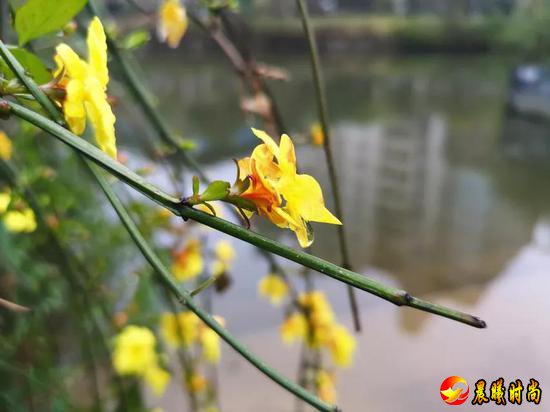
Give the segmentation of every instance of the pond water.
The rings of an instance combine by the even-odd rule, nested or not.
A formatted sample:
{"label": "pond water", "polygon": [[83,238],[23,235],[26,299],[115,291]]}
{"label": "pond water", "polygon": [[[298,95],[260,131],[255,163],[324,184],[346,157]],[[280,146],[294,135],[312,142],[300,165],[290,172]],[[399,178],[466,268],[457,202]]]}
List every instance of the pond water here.
{"label": "pond water", "polygon": [[[550,366],[545,350],[550,333],[548,289],[550,285],[550,126],[543,121],[510,114],[506,111],[507,79],[515,61],[497,57],[461,56],[409,57],[405,58],[327,59],[325,72],[335,153],[354,268],[366,275],[409,291],[414,295],[470,312],[486,320],[489,328],[480,330],[405,308],[399,308],[370,295],[358,292],[365,332],[360,335],[355,366],[338,373],[340,405],[347,411],[444,410],[438,388],[445,377],[458,374],[468,380],[472,394],[476,379],[494,380],[539,379],[543,390],[550,385]],[[197,155],[212,177],[232,180],[235,172],[231,158],[243,156],[257,144],[239,107],[240,86],[224,60],[188,61],[188,54],[158,52],[141,56],[145,75],[172,127],[187,138],[198,140]],[[276,333],[284,311],[271,307],[256,295],[257,283],[268,268],[250,246],[234,241],[239,257],[234,268],[232,289],[214,300],[214,311],[226,318],[229,329],[279,370],[295,377],[299,347],[284,347]],[[296,402],[235,354],[225,346],[219,376],[223,411],[292,411]],[[296,135],[307,131],[316,114],[308,62],[305,58],[267,58],[290,71],[291,82],[272,84],[289,132]],[[296,149],[301,169],[317,177],[329,199],[328,182],[322,149],[304,143]],[[147,140],[150,133],[136,108],[123,108],[123,116],[131,116],[131,122],[119,122],[130,129],[119,129],[122,145],[131,151]],[[317,275],[315,283],[327,292],[340,320],[351,327],[345,288],[333,280]],[[335,228],[317,225],[313,253],[337,263],[339,254]],[[258,222],[253,228],[293,245],[293,236]],[[183,410],[174,394],[162,400],[166,411]],[[299,274],[296,265],[281,261],[293,276]]]}

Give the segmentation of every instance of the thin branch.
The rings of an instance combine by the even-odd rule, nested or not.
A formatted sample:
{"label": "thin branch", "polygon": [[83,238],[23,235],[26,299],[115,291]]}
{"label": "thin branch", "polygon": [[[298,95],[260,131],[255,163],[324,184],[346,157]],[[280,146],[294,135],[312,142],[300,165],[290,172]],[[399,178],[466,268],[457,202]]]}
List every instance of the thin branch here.
{"label": "thin branch", "polygon": [[486,327],[486,323],[478,318],[468,314],[422,300],[412,296],[406,291],[391,287],[307,253],[289,247],[255,232],[247,230],[233,223],[192,208],[148,182],[89,143],[48,119],[16,103],[0,99],[0,105],[8,108],[10,113],[33,124],[74,149],[84,156],[162,206],[185,219],[191,219],[251,244],[257,247],[317,271],[342,282],[375,295],[399,306],[408,306],[455,320],[475,327],[482,328]]}
{"label": "thin branch", "polygon": [[188,291],[180,289],[173,279],[171,274],[141,234],[119,199],[100,173],[92,168],[92,171],[96,174],[98,183],[137,246],[158,275],[161,282],[177,299],[183,305],[187,307],[212,329],[227,343],[258,369],[284,388],[311,405],[321,411],[336,411],[335,407],[324,402],[273,369],[255,355],[244,346],[214,319],[211,315],[204,311],[196,304]]}
{"label": "thin branch", "polygon": [[26,313],[30,311],[31,311],[31,309],[25,306],[20,305],[2,298],[0,298],[0,306],[1,306],[13,312],[20,313]]}
{"label": "thin branch", "polygon": [[[337,227],[341,254],[341,265],[348,270],[352,268],[346,237],[344,217],[335,163],[332,152],[330,131],[329,126],[326,94],[318,54],[318,50],[315,37],[311,25],[306,5],[304,0],[297,0],[301,16],[303,26],[308,42],[310,54],[312,72],[315,86],[315,91],[319,117],[324,137],[323,143],[323,147],[328,168],[330,182],[333,195],[336,215],[341,220],[342,224]],[[361,328],[360,314],[358,308],[356,296],[352,287],[347,288],[355,330],[359,332]]]}
{"label": "thin branch", "polygon": [[[120,70],[123,80],[161,140],[176,150],[182,158],[183,162],[191,169],[195,172],[204,183],[209,184],[211,181],[201,167],[178,143],[176,138],[171,131],[169,126],[150,101],[145,87],[138,77],[131,64],[127,61],[126,57],[107,32],[106,38],[109,51]],[[212,34],[216,42],[225,52],[227,57],[233,62],[236,69],[242,70],[246,70],[246,62],[239,53],[238,49],[226,38],[220,30],[213,31],[195,15],[189,11],[189,18],[207,32]],[[272,255],[262,250],[258,250],[268,262],[271,271],[281,274],[285,280],[289,280],[283,269]],[[98,11],[93,1],[89,1],[87,5],[89,12],[98,17]],[[232,213],[238,217],[238,212],[231,208]],[[279,128],[283,131],[282,121],[279,121]],[[293,289],[291,283],[287,282],[289,289]]]}
{"label": "thin branch", "polygon": [[[90,165],[90,169],[111,204],[132,238],[146,259],[151,265],[159,276],[159,280],[167,287],[180,303],[186,306],[240,354],[263,373],[284,388],[320,411],[336,412],[338,408],[321,400],[311,393],[280,374],[256,356],[244,346],[225,329],[211,316],[200,308],[193,300],[189,292],[180,289],[172,278],[170,273],[142,236],[118,197],[107,183],[103,176]],[[69,138],[64,142],[77,141],[95,149],[95,156],[91,154],[89,150],[73,146],[76,152],[97,163],[101,166],[105,166],[104,162],[110,163],[112,171],[116,176],[117,170],[122,180],[127,181],[121,176],[125,175],[136,183],[138,175],[123,166],[122,168],[116,166],[117,162],[84,140],[78,138],[63,127],[42,116],[14,103],[0,99],[0,108],[5,109],[4,101],[8,104],[14,114],[18,110],[39,116],[34,119],[40,119],[56,129],[56,131],[66,133]],[[8,58],[4,59],[20,80],[26,85],[28,83],[33,87],[28,89],[41,104],[46,100],[51,103],[47,97],[36,85],[33,80],[26,76],[22,67],[5,46]],[[149,194],[153,200],[159,201],[163,199],[174,205],[175,199],[151,185],[147,184]],[[176,206],[182,206],[181,202],[176,201]],[[47,105],[43,105],[44,109],[48,110]],[[59,116],[52,113],[52,118]],[[0,45],[4,46],[1,40]],[[98,159],[102,158],[103,162]]]}

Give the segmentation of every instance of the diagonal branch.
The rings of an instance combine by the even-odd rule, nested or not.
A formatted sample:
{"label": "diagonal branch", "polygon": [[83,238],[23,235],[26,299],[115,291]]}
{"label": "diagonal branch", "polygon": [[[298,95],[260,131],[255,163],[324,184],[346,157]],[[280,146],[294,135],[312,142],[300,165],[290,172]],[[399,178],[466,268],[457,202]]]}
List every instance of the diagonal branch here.
{"label": "diagonal branch", "polygon": [[276,241],[227,221],[187,206],[181,201],[149,183],[132,171],[116,161],[94,146],[43,116],[16,103],[5,100],[0,100],[0,106],[4,106],[10,113],[33,124],[74,149],[81,154],[155,202],[185,219],[191,219],[251,244],[255,246],[317,271],[342,282],[375,295],[399,306],[409,306],[417,309],[435,314],[479,328],[486,328],[486,323],[477,317],[439,305],[411,296],[408,292],[388,286],[354,272],[302,251],[294,249]]}

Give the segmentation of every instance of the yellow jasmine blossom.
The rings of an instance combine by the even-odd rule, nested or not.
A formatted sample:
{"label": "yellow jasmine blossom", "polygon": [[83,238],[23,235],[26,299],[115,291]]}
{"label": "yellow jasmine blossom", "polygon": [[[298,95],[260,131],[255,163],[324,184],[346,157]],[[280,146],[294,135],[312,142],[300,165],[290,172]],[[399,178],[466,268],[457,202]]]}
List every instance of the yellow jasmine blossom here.
{"label": "yellow jasmine blossom", "polygon": [[316,375],[315,383],[316,383],[317,394],[321,400],[332,404],[336,402],[336,390],[334,380],[334,376],[328,372],[324,370],[319,370]]}
{"label": "yellow jasmine blossom", "polygon": [[195,393],[199,393],[203,391],[207,388],[208,384],[206,378],[202,375],[198,373],[193,373],[187,380],[187,386],[190,392]]}
{"label": "yellow jasmine blossom", "polygon": [[0,214],[1,214],[5,213],[11,201],[11,195],[9,191],[5,192],[0,192]]}
{"label": "yellow jasmine blossom", "polygon": [[324,135],[323,130],[320,124],[318,123],[313,123],[310,129],[310,133],[311,139],[314,144],[318,146],[322,146],[324,142]]}
{"label": "yellow jasmine blossom", "polygon": [[311,323],[317,328],[330,326],[334,321],[334,314],[330,305],[324,293],[320,291],[313,291],[300,294],[299,299],[299,303],[308,311],[308,315]]}
{"label": "yellow jasmine blossom", "polygon": [[73,133],[80,135],[84,132],[86,125],[86,120],[88,116],[95,130],[95,138],[100,148],[113,158],[117,156],[115,131],[114,124],[116,120],[108,101],[106,91],[109,78],[107,64],[107,50],[106,39],[103,27],[99,19],[95,17],[89,25],[87,37],[88,61],[83,60],[66,44],[62,43],[56,47],[56,54],[54,58],[58,66],[55,76],[64,75],[58,85],[64,89],[66,94],[62,103],[65,119]]}
{"label": "yellow jasmine blossom", "polygon": [[269,274],[260,280],[258,289],[260,295],[270,300],[273,305],[279,305],[288,294],[288,286],[281,277],[275,274]]}
{"label": "yellow jasmine blossom", "polygon": [[280,330],[282,339],[285,343],[291,343],[299,339],[303,339],[306,335],[307,331],[307,322],[303,314],[296,312],[288,317],[281,326]]}
{"label": "yellow jasmine blossom", "polygon": [[170,374],[165,370],[156,365],[146,370],[144,376],[145,380],[148,384],[155,395],[159,396],[163,394],[170,379]]}
{"label": "yellow jasmine blossom", "polygon": [[347,367],[351,365],[356,347],[356,342],[354,337],[348,332],[346,328],[340,325],[335,325],[332,330],[328,345],[333,362],[338,366],[343,367]]}
{"label": "yellow jasmine blossom", "polygon": [[174,258],[172,266],[172,272],[175,278],[181,281],[186,281],[194,278],[202,272],[204,268],[204,263],[202,255],[201,244],[198,239],[192,239],[181,249],[174,254]]}
{"label": "yellow jasmine blossom", "polygon": [[168,344],[174,347],[181,346],[189,346],[197,340],[199,332],[199,327],[200,319],[193,313],[189,311],[177,313],[177,317],[172,313],[164,313],[161,317],[160,326],[162,335]]}
{"label": "yellow jasmine blossom", "polygon": [[207,362],[212,363],[217,363],[219,360],[221,355],[220,340],[219,336],[217,335],[215,331],[205,325],[200,335],[200,339],[202,347],[202,353]]}
{"label": "yellow jasmine blossom", "polygon": [[235,251],[233,247],[229,241],[225,240],[221,240],[216,243],[215,247],[215,251],[216,257],[220,260],[227,262],[231,262],[235,257]]}
{"label": "yellow jasmine blossom", "polygon": [[179,0],[165,0],[161,6],[159,11],[158,34],[160,41],[166,41],[170,48],[177,48],[188,27],[188,20],[186,10],[181,4]]}
{"label": "yellow jasmine blossom", "polygon": [[333,224],[342,224],[339,220],[326,209],[320,185],[312,176],[297,173],[295,153],[293,143],[288,135],[282,134],[279,147],[267,133],[256,129],[252,129],[253,133],[264,142],[255,148],[251,156],[238,161],[240,179],[249,178],[250,186],[240,196],[254,203],[259,213],[265,216],[273,223],[282,228],[288,228],[295,232],[301,246],[306,247],[312,244],[313,235],[308,222],[317,222]]}
{"label": "yellow jasmine blossom", "polygon": [[26,207],[23,211],[15,210],[6,212],[2,219],[5,226],[8,231],[15,233],[30,233],[36,230],[37,224],[35,215],[32,209]]}
{"label": "yellow jasmine blossom", "polygon": [[156,338],[148,328],[131,325],[124,328],[116,337],[114,342],[113,363],[115,370],[122,375],[144,375],[148,370],[157,364],[157,358],[155,350]]}
{"label": "yellow jasmine blossom", "polygon": [[6,161],[11,159],[12,153],[12,143],[8,136],[4,132],[0,130],[0,159],[4,160]]}

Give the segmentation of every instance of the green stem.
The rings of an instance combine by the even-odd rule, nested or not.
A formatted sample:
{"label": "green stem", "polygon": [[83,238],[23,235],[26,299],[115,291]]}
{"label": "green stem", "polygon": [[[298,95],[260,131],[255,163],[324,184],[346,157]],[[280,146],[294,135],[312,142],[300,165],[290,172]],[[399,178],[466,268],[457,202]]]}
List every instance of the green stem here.
{"label": "green stem", "polygon": [[194,297],[195,296],[199,294],[203,291],[207,289],[217,281],[218,276],[214,275],[205,280],[201,283],[194,289],[190,292],[190,295]]}
{"label": "green stem", "polygon": [[24,75],[25,70],[19,62],[9,50],[2,40],[0,40],[0,55],[14,74],[16,74],[21,82],[36,99],[48,114],[57,122],[61,124],[64,123],[63,118],[54,104],[38,86],[30,77]]}
{"label": "green stem", "polygon": [[[302,23],[308,42],[310,54],[312,72],[314,81],[316,98],[318,109],[318,113],[324,138],[323,141],[323,147],[328,168],[328,172],[333,196],[336,215],[341,220],[342,224],[337,227],[341,256],[341,265],[347,269],[352,269],[348,246],[346,238],[344,216],[335,164],[331,147],[331,139],[329,126],[326,94],[324,86],[316,41],[310,21],[306,4],[304,0],[297,0],[301,16]],[[356,296],[353,288],[349,287],[347,289],[355,330],[359,332],[361,328],[360,314],[358,308]]]}
{"label": "green stem", "polygon": [[41,115],[10,101],[0,99],[0,104],[7,106],[12,114],[35,125],[60,140],[143,194],[162,206],[186,219],[191,219],[249,243],[259,248],[275,254],[317,271],[352,286],[378,296],[399,306],[408,306],[455,320],[475,327],[482,328],[486,327],[486,323],[478,318],[471,315],[413,297],[405,291],[382,284],[359,274],[302,251],[294,249],[230,222],[189,207],[177,199],[145,181],[145,180],[92,145]]}
{"label": "green stem", "polygon": [[246,359],[274,381],[295,395],[321,411],[336,411],[335,407],[322,401],[309,392],[294,383],[270,367],[245,347],[225,329],[210,315],[201,309],[194,301],[189,292],[180,289],[172,277],[170,272],[164,265],[143,237],[117,196],[106,182],[101,174],[92,168],[97,180],[103,191],[132,238],[146,259],[154,269],[163,285],[174,295],[181,304],[186,306],[211,328],[225,341]]}

